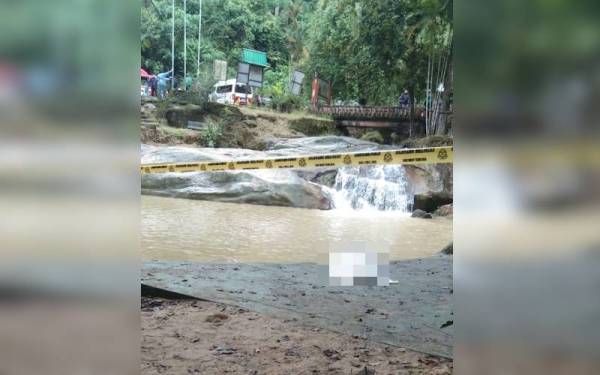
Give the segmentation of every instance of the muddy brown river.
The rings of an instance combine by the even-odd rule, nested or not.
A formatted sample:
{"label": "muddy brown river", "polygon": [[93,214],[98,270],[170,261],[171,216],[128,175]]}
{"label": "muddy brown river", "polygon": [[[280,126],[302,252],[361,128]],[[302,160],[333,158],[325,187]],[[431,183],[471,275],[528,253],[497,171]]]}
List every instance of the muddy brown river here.
{"label": "muddy brown river", "polygon": [[363,241],[367,248],[374,251],[389,251],[391,259],[398,260],[427,256],[438,252],[452,240],[452,220],[446,218],[422,219],[410,218],[408,214],[396,212],[342,210],[325,211],[294,208],[217,202],[149,196],[141,196],[141,234],[142,256],[144,260],[182,260],[226,262],[325,262],[330,247],[351,241]]}

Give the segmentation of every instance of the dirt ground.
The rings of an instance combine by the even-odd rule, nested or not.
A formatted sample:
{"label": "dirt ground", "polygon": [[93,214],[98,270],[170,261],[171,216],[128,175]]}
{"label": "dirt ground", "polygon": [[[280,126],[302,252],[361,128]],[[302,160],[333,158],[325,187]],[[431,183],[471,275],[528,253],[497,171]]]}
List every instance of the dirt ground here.
{"label": "dirt ground", "polygon": [[413,352],[400,348],[378,344],[362,339],[306,326],[296,320],[283,320],[261,315],[238,307],[199,300],[174,300],[142,297],[141,306],[141,341],[142,374],[242,374],[246,375],[309,374],[452,374],[453,362],[447,359]]}

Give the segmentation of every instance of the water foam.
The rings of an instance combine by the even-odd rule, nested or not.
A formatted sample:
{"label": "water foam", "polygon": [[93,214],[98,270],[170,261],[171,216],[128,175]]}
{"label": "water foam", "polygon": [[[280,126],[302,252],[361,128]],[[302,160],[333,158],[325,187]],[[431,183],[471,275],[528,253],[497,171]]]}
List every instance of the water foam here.
{"label": "water foam", "polygon": [[333,188],[328,189],[336,209],[345,211],[356,210],[363,212],[374,211],[379,212],[384,211],[409,212],[411,208],[413,197],[406,175],[404,167],[400,166],[386,166],[376,165],[365,167],[345,167],[339,169]]}

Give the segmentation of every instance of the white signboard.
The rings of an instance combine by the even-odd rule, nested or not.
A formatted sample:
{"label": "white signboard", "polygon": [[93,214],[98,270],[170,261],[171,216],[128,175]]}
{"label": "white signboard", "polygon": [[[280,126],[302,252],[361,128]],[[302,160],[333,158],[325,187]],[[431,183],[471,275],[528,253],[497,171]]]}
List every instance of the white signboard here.
{"label": "white signboard", "polygon": [[221,81],[226,80],[227,64],[227,62],[222,60],[214,60],[213,71],[214,69],[214,79],[218,81]]}
{"label": "white signboard", "polygon": [[253,87],[262,87],[263,73],[263,68],[259,66],[247,64],[248,63],[239,63],[237,75],[236,79],[238,83],[248,84]]}
{"label": "white signboard", "polygon": [[305,75],[303,72],[299,71],[294,71],[291,78],[289,88],[290,92],[294,95],[299,95],[301,91],[302,86]]}

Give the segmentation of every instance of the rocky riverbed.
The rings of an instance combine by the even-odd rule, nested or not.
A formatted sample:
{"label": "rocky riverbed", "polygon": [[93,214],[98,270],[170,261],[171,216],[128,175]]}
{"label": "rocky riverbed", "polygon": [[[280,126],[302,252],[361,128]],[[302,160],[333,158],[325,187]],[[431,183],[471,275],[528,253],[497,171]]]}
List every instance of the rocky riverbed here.
{"label": "rocky riverbed", "polygon": [[[377,209],[412,210],[413,199],[416,207],[433,213],[439,206],[452,202],[452,168],[446,165],[426,166],[385,166],[350,168],[321,168],[290,170],[267,170],[177,174],[173,173],[142,175],[142,194],[227,202],[285,206],[318,209],[336,208],[331,188],[346,193],[337,196],[345,197],[354,208],[372,206]],[[179,162],[250,158],[262,158],[266,156],[279,156],[341,152],[371,151],[390,147],[349,137],[325,136],[289,139],[273,139],[264,151],[235,148],[204,148],[184,146],[141,145],[141,163]]]}

